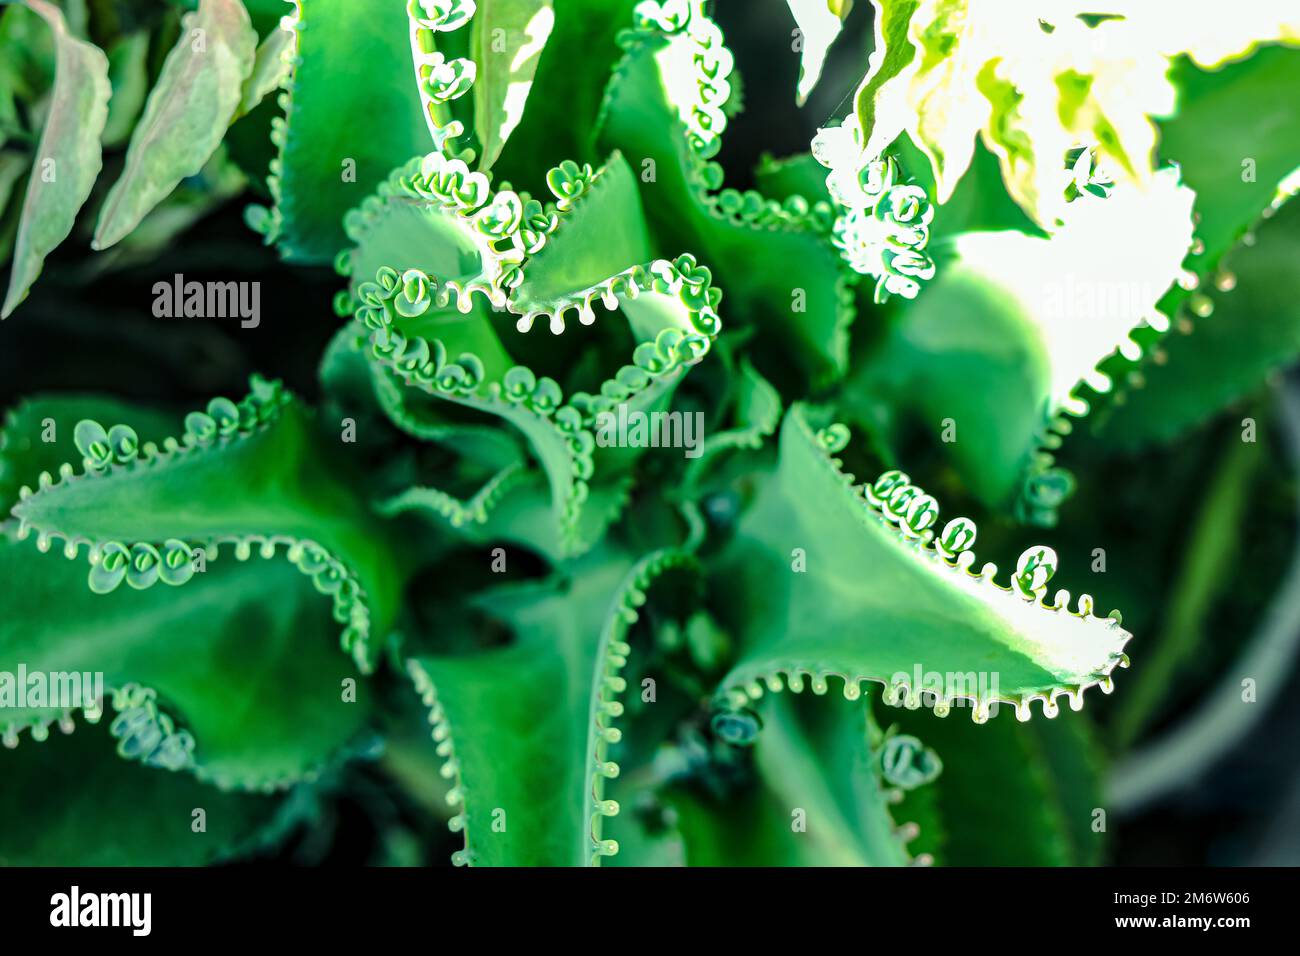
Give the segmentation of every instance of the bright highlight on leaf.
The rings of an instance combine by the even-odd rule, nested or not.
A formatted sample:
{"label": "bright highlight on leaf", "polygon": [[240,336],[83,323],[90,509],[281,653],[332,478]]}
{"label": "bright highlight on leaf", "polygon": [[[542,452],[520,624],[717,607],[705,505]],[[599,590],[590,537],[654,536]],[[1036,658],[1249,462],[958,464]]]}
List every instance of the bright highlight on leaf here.
{"label": "bright highlight on leaf", "polygon": [[849,5],[839,5],[833,0],[787,0],[797,25],[797,49],[801,51],[800,74],[797,91],[797,103],[802,106],[818,83],[828,50],[840,33]]}

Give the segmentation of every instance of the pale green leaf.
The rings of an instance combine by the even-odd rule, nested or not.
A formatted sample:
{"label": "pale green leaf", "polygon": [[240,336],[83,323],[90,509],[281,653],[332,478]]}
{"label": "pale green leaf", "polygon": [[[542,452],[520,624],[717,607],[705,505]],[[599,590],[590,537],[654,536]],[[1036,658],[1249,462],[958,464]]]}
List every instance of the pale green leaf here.
{"label": "pale green leaf", "polygon": [[293,30],[277,27],[270,31],[257,48],[252,69],[244,82],[239,105],[235,115],[235,120],[249,113],[268,95],[280,87],[291,72],[290,53],[294,44]]}
{"label": "pale green leaf", "polygon": [[30,178],[15,242],[13,268],[0,319],[9,316],[26,295],[40,273],[45,257],[64,240],[72,228],[78,211],[87,198],[103,163],[99,139],[107,118],[110,93],[107,57],[93,45],[73,38],[59,9],[44,0],[28,0],[29,7],[47,21],[54,35],[56,47],[56,75],[51,103]]}
{"label": "pale green leaf", "polygon": [[130,233],[146,215],[186,177],[197,173],[217,149],[240,104],[244,81],[253,67],[258,37],[240,0],[202,0],[198,10],[183,17],[181,36],[166,59],[159,78],[146,103],[144,113],[132,136],[123,173],[110,190],[99,218],[92,246],[96,249],[109,248]]}

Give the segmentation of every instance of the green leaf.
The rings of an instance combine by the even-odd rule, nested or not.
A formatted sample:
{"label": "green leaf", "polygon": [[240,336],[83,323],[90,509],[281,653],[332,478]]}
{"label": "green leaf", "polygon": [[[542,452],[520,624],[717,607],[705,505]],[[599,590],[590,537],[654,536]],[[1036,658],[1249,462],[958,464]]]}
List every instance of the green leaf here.
{"label": "green leaf", "polygon": [[1052,453],[1072,426],[1067,416],[1087,415],[1092,395],[1110,388],[1110,379],[1097,368],[1118,350],[1131,350],[1133,332],[1146,321],[1159,322],[1157,302],[1181,272],[1180,263],[1192,239],[1191,192],[1179,185],[1174,170],[1158,173],[1150,189],[1120,186],[1108,200],[1084,195],[1070,204],[1067,224],[1047,239],[1011,230],[967,233],[953,239],[954,258],[944,262],[924,294],[902,306],[882,345],[862,367],[853,389],[883,396],[941,438],[943,448],[967,485],[984,504],[1039,524],[1054,524],[1056,509],[1072,487],[1071,477],[1055,466]]}
{"label": "green leaf", "polygon": [[676,794],[669,799],[683,819],[682,828],[689,866],[902,866],[911,862],[903,835],[897,829],[888,804],[890,787],[881,777],[879,754],[869,740],[876,731],[865,701],[828,706],[792,695],[773,694],[762,711],[762,726],[753,749],[757,780],[748,790],[727,796],[724,806],[696,795]]}
{"label": "green leaf", "polygon": [[945,836],[941,850],[945,864],[959,866],[1091,866],[1100,864],[1106,833],[1093,830],[1095,809],[1102,806],[1099,765],[1089,724],[1084,714],[1064,714],[1054,720],[1019,723],[1004,713],[981,727],[952,716],[940,720],[924,710],[912,711],[880,708],[877,713],[883,725],[894,724],[936,750],[943,762],[943,772],[930,788],[937,796]]}
{"label": "green leaf", "polygon": [[103,162],[99,139],[108,115],[107,105],[111,94],[108,59],[95,46],[72,37],[60,10],[46,0],[27,0],[28,6],[46,21],[54,36],[57,59],[53,93],[26,192],[14,247],[13,266],[0,318],[8,317],[26,296],[41,270],[45,257],[63,241],[71,231],[77,213],[89,195]]}
{"label": "green leaf", "polygon": [[234,118],[238,119],[253,111],[268,95],[282,86],[291,72],[290,56],[294,43],[295,34],[291,31],[278,26],[271,30],[257,47],[253,66],[243,85],[239,104]]}
{"label": "green leaf", "polygon": [[1291,363],[1300,352],[1300,277],[1295,266],[1300,252],[1300,203],[1287,201],[1255,230],[1251,244],[1239,245],[1224,258],[1221,269],[1189,303],[1191,313],[1160,340],[1151,356],[1140,365],[1141,387],[1127,387],[1121,404],[1111,405],[1095,431],[1100,439],[1127,448],[1174,440],[1230,404],[1257,390],[1269,374]]}
{"label": "green leaf", "polygon": [[597,163],[609,152],[596,149],[592,136],[610,74],[622,53],[615,37],[632,23],[635,0],[552,0],[555,11],[554,27],[538,62],[524,115],[495,166],[499,176],[536,194],[544,188],[544,172],[568,160]]}
{"label": "green leaf", "polygon": [[[97,725],[83,724],[70,734],[56,733],[45,743],[24,744],[13,751],[0,752],[0,768],[8,784],[0,794],[0,813],[9,824],[0,831],[0,866],[192,866],[221,861],[282,831],[294,801],[261,794],[219,791],[196,780],[192,776],[149,767],[117,757],[106,719]],[[205,831],[195,832],[195,808],[203,809]],[[42,800],[29,799],[33,792],[41,792]]]}
{"label": "green leaf", "polygon": [[92,244],[95,249],[107,249],[128,235],[183,179],[198,172],[214,154],[239,106],[243,84],[253,67],[258,37],[240,0],[201,0],[198,10],[183,16],[180,38],[167,57],[131,139],[123,172],[108,194],[100,214]]}
{"label": "green leaf", "polygon": [[375,189],[395,168],[429,149],[429,138],[412,69],[406,3],[386,3],[375,9],[364,9],[351,0],[299,0],[292,24],[296,63],[289,84],[285,119],[275,124],[274,137],[280,149],[275,173],[268,182],[275,204],[271,211],[254,217],[257,227],[288,261],[303,263],[328,263],[347,245],[342,217]]}
{"label": "green leaf", "polygon": [[[667,34],[649,26],[623,36],[626,53],[608,87],[597,138],[602,148],[640,159],[640,188],[647,221],[667,249],[692,249],[713,272],[718,286],[726,290],[729,315],[758,329],[759,367],[781,387],[791,379],[823,383],[842,374],[847,367],[848,329],[853,313],[846,268],[827,237],[829,206],[810,208],[801,198],[779,203],[753,192],[721,189],[722,168],[712,160],[725,121],[718,101],[701,105],[694,98],[708,85],[717,101],[726,85],[730,53],[702,52],[689,31]],[[687,73],[698,54],[704,64],[718,57],[712,84],[691,81]],[[709,139],[683,125],[683,116],[707,116]],[[789,264],[798,262],[798,276],[792,277]]]}
{"label": "green leaf", "polygon": [[802,153],[778,159],[764,153],[755,172],[756,183],[762,194],[783,202],[790,196],[800,196],[810,203],[817,201],[828,201],[830,197],[826,185],[826,169],[809,153]]}
{"label": "green leaf", "polygon": [[474,129],[481,143],[480,170],[490,169],[500,155],[506,141],[521,121],[542,54],[555,22],[554,0],[480,0],[472,25],[471,45],[477,67],[477,76],[473,88],[475,112]]}
{"label": "green leaf", "polygon": [[619,674],[629,650],[625,639],[652,582],[663,572],[685,565],[686,557],[677,551],[655,552],[636,562],[601,551],[574,565],[568,584],[537,583],[497,589],[482,596],[477,606],[514,629],[515,642],[503,648],[458,656],[419,655],[407,667],[428,708],[445,774],[456,782],[448,801],[458,808],[451,829],[464,832],[466,844],[453,860],[476,865],[599,865],[601,857],[617,853],[617,843],[602,838],[601,821],[619,810],[603,797],[603,781],[618,774],[618,765],[607,758],[606,749],[621,735],[612,723],[623,710],[617,699],[627,683]]}
{"label": "green leaf", "polygon": [[[131,711],[131,721],[104,708],[123,756],[169,769],[189,769],[226,789],[278,789],[311,776],[350,747],[366,730],[372,710],[366,687],[357,687],[356,703],[345,700],[343,681],[359,679],[356,670],[335,648],[330,603],[286,560],[213,558],[182,587],[124,588],[100,595],[86,587],[84,569],[65,557],[0,536],[0,566],[12,589],[0,627],[0,671],[36,673],[100,673],[118,711]],[[41,741],[65,711],[64,707],[5,704],[3,735],[12,746],[21,730]]]}
{"label": "green leaf", "polygon": [[[1178,163],[1183,183],[1196,191],[1197,236],[1204,248],[1192,261],[1200,273],[1213,268],[1274,200],[1278,184],[1300,166],[1300,134],[1276,92],[1300,84],[1300,49],[1274,46],[1261,48],[1245,60],[1214,70],[1200,70],[1185,58],[1175,59],[1170,74],[1179,96],[1176,115],[1160,123],[1160,157]],[[1217,130],[1216,136],[1206,137],[1207,128]]]}
{"label": "green leaf", "polygon": [[918,51],[908,36],[911,20],[920,5],[920,0],[872,0],[873,7],[874,41],[866,74],[855,96],[854,106],[865,143],[879,142],[881,147],[887,146],[894,136],[876,134],[877,103],[888,83],[903,74],[916,57]]}
{"label": "green leaf", "polygon": [[510,309],[531,322],[540,316],[562,315],[566,308],[593,298],[589,291],[629,267],[644,264],[653,258],[635,178],[624,156],[616,151],[577,196],[566,197],[566,209],[556,212],[557,223],[541,247],[522,264],[523,280],[508,300]]}
{"label": "green leaf", "polygon": [[84,418],[127,424],[146,440],[160,442],[181,427],[181,416],[108,397],[77,394],[32,395],[6,413],[0,433],[0,505],[6,512],[17,500],[20,486],[37,486],[42,471],[56,476],[64,463],[77,461],[80,456],[74,441],[76,423]]}
{"label": "green leaf", "polygon": [[682,481],[682,491],[685,496],[699,498],[711,484],[708,479],[718,473],[719,462],[740,452],[757,450],[762,447],[766,439],[775,433],[781,419],[782,405],[779,393],[753,367],[747,358],[742,358],[735,386],[735,427],[713,432],[705,438],[700,455],[688,462]]}
{"label": "green leaf", "polygon": [[[1102,397],[1092,419],[1097,436],[1129,448],[1170,440],[1248,391],[1290,354],[1289,302],[1265,288],[1270,283],[1288,284],[1289,274],[1268,275],[1269,264],[1282,254],[1287,240],[1278,227],[1259,221],[1275,201],[1281,182],[1300,165],[1300,135],[1282,114],[1276,90],[1300,82],[1300,50],[1265,46],[1247,59],[1213,71],[1200,70],[1181,57],[1170,72],[1179,90],[1178,114],[1161,125],[1161,155],[1178,162],[1183,181],[1196,191],[1196,242],[1183,264],[1188,277],[1199,278],[1199,287],[1184,282],[1170,289],[1159,304],[1176,331],[1140,330],[1135,338],[1144,351],[1138,363],[1120,357],[1102,367],[1115,381],[1115,389]],[[1274,251],[1252,264],[1254,249],[1247,245],[1225,262],[1225,254],[1258,228],[1271,233]],[[1238,261],[1257,287],[1238,300],[1227,292],[1241,283],[1234,274]],[[1244,309],[1251,297],[1268,296],[1262,322],[1246,321]],[[1218,349],[1226,349],[1223,365],[1206,372],[1207,363],[1219,361]],[[1221,137],[1203,137],[1206,127],[1224,131]],[[1169,396],[1161,397],[1162,383],[1168,383]],[[1201,375],[1205,388],[1190,386]],[[1200,315],[1223,310],[1221,318]]]}
{"label": "green leaf", "polygon": [[214,557],[224,545],[245,556],[255,548],[269,558],[280,550],[333,601],[333,614],[343,628],[341,643],[363,669],[371,668],[394,620],[405,573],[401,540],[368,512],[347,459],[338,450],[338,438],[318,432],[308,411],[276,384],[254,378],[251,394],[238,404],[224,398],[213,399],[204,410],[185,416],[185,433],[160,444],[141,442],[133,428],[88,420],[59,422],[60,431],[73,430],[83,462],[60,467],[57,481],[43,474],[35,490],[23,489],[12,513],[20,520],[20,536],[35,532],[41,545],[62,539],[73,558],[84,544],[89,550],[91,586],[99,591],[160,586],[158,581],[185,582],[183,555],[201,547]]}
{"label": "green leaf", "polygon": [[[744,641],[739,657],[719,692],[734,707],[783,686],[825,693],[830,675],[842,679],[846,696],[856,698],[865,679],[884,685],[888,702],[918,705],[931,690],[940,711],[960,699],[974,700],[973,718],[981,721],[994,699],[1014,703],[1022,720],[1030,718],[1030,701],[1039,700],[1048,715],[1057,712],[1056,697],[1068,694],[1072,708],[1082,707],[1084,690],[1094,685],[1110,686],[1112,670],[1126,662],[1121,651],[1129,636],[1116,621],[1093,617],[1091,597],[1080,596],[1078,613],[1067,608],[1068,591],[1046,603],[1048,578],[1025,579],[1024,571],[1042,561],[1039,571],[1056,570],[1051,549],[1030,549],[1022,557],[1009,589],[995,582],[996,566],[972,574],[974,554],[960,549],[974,540],[945,527],[937,545],[918,517],[939,527],[936,504],[895,472],[884,476],[885,505],[874,506],[831,455],[848,440],[842,425],[814,432],[805,407],[794,405],[781,428],[779,471],[764,482],[714,573],[727,592],[749,597],[718,609],[720,616]],[[901,515],[915,501],[929,504]]]}
{"label": "green leaf", "polygon": [[[406,166],[348,219],[349,234],[357,244],[345,262],[357,284],[357,319],[371,333],[363,348],[384,374],[375,380],[381,405],[405,430],[438,429],[452,422],[441,402],[503,418],[521,431],[550,480],[557,537],[566,553],[579,553],[593,542],[581,538],[582,528],[604,528],[604,516],[585,521],[581,507],[599,480],[620,479],[644,449],[620,443],[597,450],[598,417],[622,404],[632,411],[664,410],[682,377],[707,354],[721,326],[710,272],[688,255],[645,263],[632,258],[648,252],[644,229],[622,217],[639,212],[630,170],[617,152],[601,170],[566,162],[547,177],[557,203],[546,207],[506,189],[493,195],[486,176],[436,152]],[[508,325],[485,306],[506,307],[519,317]],[[596,305],[617,316],[597,324]],[[532,326],[545,315],[552,335]],[[579,320],[565,335],[565,316]],[[392,394],[404,385],[411,395]]]}

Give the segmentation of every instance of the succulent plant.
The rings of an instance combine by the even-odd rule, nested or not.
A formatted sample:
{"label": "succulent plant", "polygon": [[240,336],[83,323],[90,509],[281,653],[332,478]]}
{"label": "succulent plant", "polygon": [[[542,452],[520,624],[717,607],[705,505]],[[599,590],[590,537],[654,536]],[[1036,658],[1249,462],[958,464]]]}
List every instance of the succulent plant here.
{"label": "succulent plant", "polygon": [[[30,320],[22,304],[48,257],[76,228],[111,269],[148,268],[201,216],[251,192],[243,221],[293,272],[333,266],[334,314],[239,314],[284,334],[335,321],[312,401],[268,376],[190,412],[110,391],[37,389],[10,409],[1,433],[0,763],[9,781],[0,863],[190,863],[272,854],[330,826],[330,802],[351,791],[383,822],[378,861],[424,861],[448,842],[402,822],[413,812],[448,824],[454,863],[489,865],[1095,863],[1105,854],[1104,764],[1142,737],[1190,653],[1186,640],[1152,640],[1160,680],[1139,682],[1133,710],[1107,711],[1100,734],[1083,708],[1130,662],[1124,619],[1063,585],[1137,603],[1146,629],[1161,631],[1150,594],[1168,582],[1110,573],[1086,506],[1127,521],[1109,457],[1193,442],[1220,409],[1253,395],[1300,350],[1293,220],[1300,133],[1279,93],[1300,81],[1297,25],[1261,15],[1228,28],[1204,13],[1173,29],[1133,3],[990,12],[977,4],[873,0],[874,40],[850,106],[793,157],[761,161],[749,189],[726,186],[723,139],[764,72],[744,74],[705,0],[291,0],[203,0],[162,9],[25,0],[0,14],[0,250],[14,260],[1,335]],[[806,101],[852,4],[790,0]],[[175,317],[235,316],[235,287],[157,275]],[[3,682],[17,674],[102,674],[106,697],[77,706]],[[1168,598],[1185,621],[1202,614],[1193,579]],[[1222,500],[1248,500],[1253,472],[1225,472]],[[413,852],[393,833],[430,840]]]}

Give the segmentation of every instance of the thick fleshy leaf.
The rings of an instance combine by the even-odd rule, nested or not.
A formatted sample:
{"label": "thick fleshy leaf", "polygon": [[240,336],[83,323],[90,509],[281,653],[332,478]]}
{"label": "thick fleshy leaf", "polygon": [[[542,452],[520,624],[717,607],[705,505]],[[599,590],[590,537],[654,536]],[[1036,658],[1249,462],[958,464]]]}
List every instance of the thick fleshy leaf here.
{"label": "thick fleshy leaf", "polygon": [[278,26],[270,31],[257,47],[253,65],[243,84],[239,104],[235,115],[237,119],[253,111],[269,94],[282,87],[292,68],[289,58],[294,44],[295,36],[294,31]]}
{"label": "thick fleshy leaf", "polygon": [[417,86],[412,74],[406,3],[393,2],[366,9],[349,0],[299,0],[292,20],[294,69],[287,86],[285,118],[274,125],[274,137],[281,150],[268,183],[274,200],[273,209],[255,214],[249,219],[291,262],[329,263],[347,244],[343,228],[344,213],[358,205],[397,167],[430,147]]}
{"label": "thick fleshy leaf", "polygon": [[[146,766],[117,756],[106,719],[98,725],[81,724],[69,735],[56,732],[44,743],[25,743],[13,751],[0,751],[0,768],[8,784],[0,792],[0,813],[8,823],[0,832],[0,866],[191,866],[219,861],[236,850],[271,839],[281,828],[289,808],[283,799],[261,794],[224,792],[199,782],[189,775]],[[195,832],[195,809],[203,810],[204,832]],[[43,795],[38,801],[30,798],[37,791]]]}
{"label": "thick fleshy leaf", "polygon": [[[779,471],[764,483],[714,573],[727,592],[750,595],[748,600],[719,607],[719,616],[744,642],[737,662],[722,684],[720,695],[734,707],[761,697],[765,688],[826,692],[831,675],[842,679],[846,696],[857,698],[862,680],[883,684],[887,702],[917,706],[930,694],[937,710],[947,711],[957,699],[973,701],[972,718],[985,720],[993,700],[1014,703],[1020,719],[1029,719],[1033,699],[1050,715],[1057,712],[1056,698],[1067,694],[1072,708],[1082,708],[1084,690],[1099,684],[1108,689],[1112,670],[1126,662],[1121,651],[1129,636],[1116,621],[1093,617],[1091,597],[1080,596],[1077,612],[1068,609],[1068,591],[1044,602],[1056,560],[1049,548],[1030,549],[1021,558],[1008,589],[995,582],[996,566],[972,573],[974,525],[965,518],[940,526],[937,503],[895,472],[862,491],[832,456],[849,438],[842,425],[814,432],[806,407],[794,405],[781,428]],[[937,539],[928,525],[945,529]]]}
{"label": "thick fleshy leaf", "polygon": [[8,411],[0,428],[0,507],[6,512],[17,500],[20,486],[37,486],[41,472],[57,475],[62,464],[76,461],[81,457],[75,443],[75,425],[84,418],[129,425],[143,440],[161,442],[169,435],[180,430],[181,416],[102,396],[71,394],[33,395]]}
{"label": "thick fleshy leaf", "polygon": [[701,793],[677,788],[667,798],[678,816],[688,866],[899,866],[911,863],[906,839],[914,835],[897,827],[889,808],[891,786],[881,777],[880,752],[871,740],[875,732],[865,701],[826,704],[777,693],[762,707],[762,728],[753,747],[756,778],[750,787],[717,800]]}
{"label": "thick fleshy leaf", "polygon": [[[1280,183],[1300,166],[1300,133],[1276,95],[1278,89],[1291,88],[1300,82],[1300,49],[1271,46],[1260,48],[1245,60],[1214,70],[1199,69],[1185,58],[1175,60],[1170,73],[1178,92],[1176,115],[1159,123],[1161,158],[1178,163],[1182,181],[1196,192],[1197,246],[1185,265],[1202,277],[1214,270],[1222,256],[1241,238],[1273,201]],[[1205,137],[1206,128],[1218,129],[1221,135]]]}
{"label": "thick fleshy leaf", "polygon": [[855,96],[854,106],[869,152],[887,146],[895,137],[884,131],[877,133],[878,113],[886,114],[882,125],[892,130],[902,121],[893,114],[903,107],[898,101],[897,85],[889,82],[903,74],[910,75],[917,51],[909,36],[912,20],[922,0],[872,0],[874,11],[873,22],[874,40],[866,74]]}
{"label": "thick fleshy leaf", "polygon": [[603,797],[603,781],[618,774],[618,765],[607,758],[607,747],[621,736],[612,723],[623,710],[617,699],[627,683],[619,674],[629,652],[625,639],[652,582],[662,573],[686,564],[685,554],[659,551],[636,562],[603,551],[574,566],[568,585],[532,584],[490,591],[477,603],[487,613],[514,629],[515,642],[503,648],[461,656],[419,655],[407,666],[429,710],[434,739],[455,786],[448,799],[459,809],[451,827],[465,834],[466,848],[455,855],[455,862],[479,865],[598,865],[602,857],[617,853],[617,842],[602,838],[602,820],[619,812],[618,806]]}
{"label": "thick fleshy leaf", "polygon": [[[188,769],[226,789],[276,789],[309,777],[358,741],[372,715],[366,687],[358,687],[353,702],[348,702],[344,682],[359,680],[355,668],[336,648],[330,604],[292,564],[282,560],[213,558],[182,587],[123,588],[101,595],[86,587],[84,568],[59,553],[42,553],[31,545],[0,536],[0,564],[11,589],[0,626],[0,672],[29,674],[102,674],[103,690],[114,698],[100,707],[123,756],[168,769]],[[75,702],[5,701],[3,736],[11,746],[27,734],[42,740]]]}
{"label": "thick fleshy leaf", "polygon": [[735,427],[713,432],[706,437],[700,455],[688,463],[683,479],[683,490],[690,497],[700,497],[712,484],[711,479],[718,474],[722,462],[741,453],[761,448],[766,440],[775,433],[781,419],[782,405],[779,393],[753,367],[747,359],[742,358],[735,384]]}
{"label": "thick fleshy leaf", "polygon": [[1054,720],[1021,724],[1004,713],[980,728],[965,720],[940,719],[921,709],[914,712],[882,709],[878,712],[883,725],[893,724],[935,750],[943,762],[943,771],[929,789],[936,794],[944,832],[940,853],[946,866],[1078,866],[1099,864],[1107,834],[1096,829],[1095,809],[1103,806],[1097,751],[1085,714],[1064,714]]}
{"label": "thick fleshy leaf", "polygon": [[1222,260],[1222,268],[1190,302],[1192,316],[1183,320],[1160,340],[1150,358],[1140,365],[1141,387],[1127,387],[1121,404],[1110,406],[1096,432],[1102,440],[1130,448],[1148,441],[1171,441],[1229,404],[1257,390],[1270,373],[1294,361],[1300,350],[1300,253],[1300,203],[1289,200],[1252,232],[1252,243],[1239,245]]}
{"label": "thick fleshy leaf", "polygon": [[123,172],[108,194],[98,220],[93,245],[97,249],[107,249],[128,235],[183,179],[200,171],[212,156],[239,107],[244,81],[252,70],[257,44],[257,36],[240,0],[201,0],[198,9],[182,18],[181,35],[166,59],[131,139]]}
{"label": "thick fleshy leaf", "polygon": [[1089,407],[1084,395],[1107,389],[1110,381],[1095,368],[1119,349],[1131,349],[1130,335],[1144,322],[1160,323],[1157,302],[1181,272],[1180,263],[1192,240],[1192,192],[1179,186],[1174,170],[1158,173],[1149,189],[1121,185],[1108,200],[1084,195],[1070,205],[1069,222],[1049,239],[1013,231],[968,233],[954,238],[955,259],[945,262],[928,289],[902,309],[885,343],[861,370],[860,389],[884,395],[945,441],[943,446],[968,486],[984,503],[1042,525],[1054,522],[1056,508],[1071,489],[1071,478],[1055,466],[1050,452],[1070,426],[1064,414],[1085,415]]}
{"label": "thick fleshy leaf", "polygon": [[267,558],[284,548],[291,564],[310,577],[321,592],[332,597],[334,619],[343,625],[342,645],[364,669],[372,666],[393,622],[403,581],[402,549],[387,527],[368,513],[343,456],[315,426],[308,411],[276,384],[254,378],[252,393],[239,404],[221,397],[185,417],[183,436],[143,445],[132,427],[89,421],[59,423],[61,429],[72,428],[83,462],[60,467],[57,480],[41,474],[35,491],[23,489],[13,511],[23,536],[35,531],[40,545],[62,540],[71,556],[88,545],[91,587],[100,592],[157,586],[157,581],[181,583],[189,577],[184,556],[201,547],[212,558],[226,545],[241,557],[256,548]]}
{"label": "thick fleshy leaf", "polygon": [[522,120],[512,134],[495,167],[499,175],[521,188],[538,193],[544,186],[545,172],[567,160],[596,163],[605,157],[596,150],[592,135],[611,71],[622,54],[615,38],[633,22],[633,8],[639,0],[553,0],[555,22],[537,67]]}
{"label": "thick fleshy leaf", "polygon": [[755,171],[756,183],[763,194],[780,201],[796,195],[801,196],[810,203],[819,200],[826,201],[831,198],[826,188],[826,169],[809,153],[802,153],[779,159],[764,155]]}
{"label": "thick fleshy leaf", "polygon": [[790,378],[822,382],[837,377],[847,366],[847,329],[853,315],[845,268],[827,236],[830,214],[826,204],[810,209],[802,198],[779,203],[752,192],[721,189],[722,168],[713,161],[726,120],[722,108],[730,94],[731,57],[717,28],[696,4],[682,26],[664,14],[666,24],[651,20],[620,38],[626,50],[607,91],[597,138],[602,148],[638,158],[642,203],[654,232],[671,247],[694,250],[727,295],[727,307],[738,322],[752,323],[759,331],[760,367],[781,386]]}
{"label": "thick fleshy leaf", "polygon": [[[1201,327],[1204,312],[1223,303],[1230,315],[1235,307],[1223,294],[1235,283],[1223,258],[1236,242],[1244,241],[1278,197],[1284,179],[1300,166],[1300,132],[1284,115],[1275,90],[1300,82],[1300,50],[1265,46],[1245,60],[1211,71],[1200,70],[1185,59],[1177,60],[1171,72],[1179,89],[1178,114],[1161,124],[1161,155],[1178,163],[1183,181],[1197,191],[1195,244],[1184,261],[1184,276],[1164,296],[1159,306],[1176,330],[1139,328],[1133,337],[1143,351],[1139,361],[1119,356],[1102,366],[1116,386],[1099,399],[1092,420],[1097,435],[1131,447],[1177,435],[1180,429],[1212,414],[1218,406],[1244,393],[1258,374],[1279,363],[1287,346],[1286,309],[1273,310],[1266,321],[1229,347],[1231,367],[1206,378],[1208,389],[1174,389],[1168,402],[1140,393],[1145,379],[1177,382],[1180,372],[1159,364],[1171,356],[1185,357],[1198,349],[1199,334],[1190,342],[1181,342],[1179,332]],[[1131,394],[1136,408],[1152,408],[1152,400],[1169,410],[1175,394],[1186,401],[1168,416],[1143,417],[1122,407]],[[1204,128],[1223,129],[1223,137],[1204,138]],[[1269,259],[1266,254],[1253,273],[1259,275]],[[1238,253],[1247,264],[1251,248]],[[1215,328],[1232,327],[1231,321],[1215,323]],[[1199,364],[1186,377],[1202,374]]]}
{"label": "thick fleshy leaf", "polygon": [[[484,175],[435,153],[405,167],[347,221],[356,246],[346,261],[355,281],[359,325],[370,331],[365,351],[383,373],[375,382],[381,406],[406,431],[437,429],[456,422],[445,403],[503,418],[522,432],[550,480],[557,531],[566,551],[578,554],[593,542],[581,539],[582,506],[598,481],[619,479],[644,449],[626,442],[600,443],[594,429],[604,413],[665,410],[682,375],[706,356],[720,328],[711,274],[688,256],[645,263],[635,259],[648,251],[628,167],[617,153],[601,171],[567,162],[548,177],[557,203],[547,208],[505,189],[493,195]],[[517,320],[504,326],[488,305],[516,312]],[[547,317],[551,334],[533,327],[538,317]],[[595,306],[615,314],[598,321]],[[567,333],[566,317],[579,320]]]}
{"label": "thick fleshy leaf", "polygon": [[478,71],[473,88],[475,111],[474,129],[481,143],[480,170],[492,168],[511,134],[521,121],[542,53],[555,23],[555,13],[552,0],[480,0],[472,25],[471,45]]}
{"label": "thick fleshy leaf", "polygon": [[47,0],[27,0],[27,5],[47,22],[55,39],[56,63],[53,94],[25,195],[14,246],[13,265],[0,318],[8,317],[25,297],[40,273],[45,257],[70,234],[77,213],[89,195],[102,164],[100,136],[106,122],[111,91],[108,60],[98,48],[71,35],[61,11]]}

